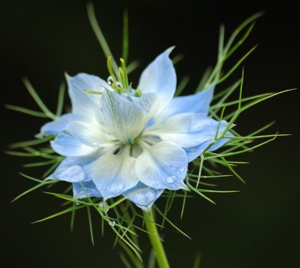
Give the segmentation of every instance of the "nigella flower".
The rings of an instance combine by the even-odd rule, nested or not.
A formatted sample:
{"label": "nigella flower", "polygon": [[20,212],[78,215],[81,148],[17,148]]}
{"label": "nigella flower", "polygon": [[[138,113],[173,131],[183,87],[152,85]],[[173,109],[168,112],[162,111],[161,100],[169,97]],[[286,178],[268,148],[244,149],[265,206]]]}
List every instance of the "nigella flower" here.
{"label": "nigella flower", "polygon": [[165,189],[172,190],[187,189],[184,180],[186,176],[189,163],[204,152],[211,144],[210,150],[215,150],[224,144],[228,140],[224,138],[216,141],[216,136],[224,131],[227,125],[225,121],[218,122],[208,116],[209,109],[214,89],[213,85],[197,94],[173,98],[176,87],[176,74],[169,56],[173,48],[170,48],[158,56],[143,72],[136,90],[132,88],[128,80],[123,61],[118,78],[109,67],[111,76],[105,81],[95,76],[82,73],[73,77],[67,76],[69,92],[72,104],[72,112],[64,115],[52,122],[45,124],[41,129],[40,135],[57,135],[51,143],[52,148],[59,154],[66,157],[48,179],[67,181],[73,184],[73,190],[74,198],[100,197],[104,200],[122,195],[127,197],[139,207],[145,210],[149,210],[157,198],[162,194]]}

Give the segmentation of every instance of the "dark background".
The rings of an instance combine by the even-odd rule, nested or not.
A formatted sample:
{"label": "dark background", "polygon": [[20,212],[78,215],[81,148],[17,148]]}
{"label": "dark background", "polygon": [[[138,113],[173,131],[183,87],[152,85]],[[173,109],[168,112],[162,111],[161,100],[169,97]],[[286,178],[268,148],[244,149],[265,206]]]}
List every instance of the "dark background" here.
{"label": "dark background", "polygon": [[[234,178],[226,185],[231,189],[238,189],[240,193],[224,195],[209,195],[218,205],[213,205],[199,197],[189,202],[183,220],[179,219],[179,206],[170,211],[170,218],[192,237],[191,241],[171,229],[166,232],[165,247],[170,259],[171,267],[191,267],[195,254],[201,252],[202,256],[201,267],[250,267],[300,267],[299,164],[299,144],[298,140],[299,122],[299,91],[294,91],[279,96],[259,105],[243,115],[237,122],[237,130],[243,134],[249,133],[272,121],[277,121],[266,133],[289,133],[293,136],[279,138],[271,143],[239,158],[251,164],[236,168],[248,183],[244,185]],[[123,7],[129,7],[130,42],[129,59],[141,59],[141,66],[130,78],[136,85],[140,72],[156,56],[170,46],[176,45],[175,53],[183,53],[186,58],[176,67],[179,79],[188,73],[192,77],[187,89],[193,91],[206,67],[215,63],[219,25],[224,22],[228,35],[245,19],[256,12],[264,11],[265,15],[258,19],[252,34],[237,55],[236,60],[258,43],[257,48],[244,63],[245,71],[245,96],[299,87],[300,77],[299,65],[300,57],[300,10],[296,1],[190,1],[94,1],[97,18],[111,48],[117,58],[121,56],[122,24]],[[48,106],[54,109],[59,85],[64,78],[64,72],[74,75],[80,72],[92,73],[103,78],[107,78],[106,61],[89,24],[86,11],[86,1],[0,1],[0,26],[1,102],[36,109],[35,105],[22,83],[21,77],[27,76]],[[95,221],[96,246],[92,246],[89,237],[87,217],[84,213],[78,215],[74,232],[69,231],[70,216],[66,215],[46,222],[35,224],[31,222],[59,211],[61,202],[39,190],[14,203],[10,202],[15,196],[33,186],[33,183],[21,177],[19,171],[38,177],[44,172],[39,169],[26,169],[21,166],[29,160],[3,154],[1,161],[1,263],[8,267],[121,267],[118,251],[113,249],[113,237],[108,228],[103,238],[100,234],[100,220]],[[1,104],[1,148],[3,153],[12,142],[31,139],[45,121],[8,110]],[[237,79],[241,73],[241,67],[232,78]],[[143,249],[147,254],[149,247],[146,242]]]}

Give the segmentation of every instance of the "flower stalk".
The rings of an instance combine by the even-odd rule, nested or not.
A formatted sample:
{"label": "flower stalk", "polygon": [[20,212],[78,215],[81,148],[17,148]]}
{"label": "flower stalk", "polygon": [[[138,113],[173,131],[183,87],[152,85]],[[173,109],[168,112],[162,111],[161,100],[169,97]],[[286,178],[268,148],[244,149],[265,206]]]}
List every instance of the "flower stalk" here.
{"label": "flower stalk", "polygon": [[162,240],[159,235],[155,221],[155,219],[153,209],[152,209],[148,212],[144,211],[145,222],[146,228],[148,232],[152,247],[156,254],[156,258],[160,268],[170,268],[169,264],[164,248],[162,244]]}

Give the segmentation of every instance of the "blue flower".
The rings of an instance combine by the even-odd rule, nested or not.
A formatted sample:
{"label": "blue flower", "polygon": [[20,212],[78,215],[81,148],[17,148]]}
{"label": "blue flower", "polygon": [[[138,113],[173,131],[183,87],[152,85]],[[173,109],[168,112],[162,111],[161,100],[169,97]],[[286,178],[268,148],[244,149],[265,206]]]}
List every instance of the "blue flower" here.
{"label": "blue flower", "polygon": [[[72,183],[74,198],[79,199],[89,196],[100,197],[104,200],[121,195],[125,196],[143,210],[149,210],[157,198],[162,194],[165,189],[171,190],[188,189],[184,182],[187,173],[188,163],[203,153],[208,146],[212,145],[210,150],[215,150],[224,144],[228,140],[223,138],[216,141],[216,136],[224,131],[228,123],[224,121],[218,122],[208,116],[209,109],[214,89],[214,85],[194,95],[174,97],[176,86],[176,73],[169,55],[172,47],[158,56],[142,73],[137,90],[133,89],[126,81],[120,70],[122,79],[117,81],[116,77],[109,77],[107,82],[95,76],[81,73],[73,77],[66,76],[70,96],[72,104],[72,112],[44,125],[41,129],[40,136],[57,135],[51,143],[52,148],[59,154],[66,157],[48,179],[67,181]],[[85,89],[90,89],[101,94],[96,95],[87,93]]]}

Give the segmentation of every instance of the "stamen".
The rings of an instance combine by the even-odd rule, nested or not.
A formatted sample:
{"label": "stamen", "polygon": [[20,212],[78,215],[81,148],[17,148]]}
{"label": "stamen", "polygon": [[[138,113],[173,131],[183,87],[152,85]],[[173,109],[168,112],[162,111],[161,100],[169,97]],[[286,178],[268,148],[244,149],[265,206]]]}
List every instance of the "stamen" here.
{"label": "stamen", "polygon": [[102,93],[103,92],[97,91],[92,90],[84,89],[85,92],[92,94],[96,94],[101,95]]}
{"label": "stamen", "polygon": [[112,76],[109,76],[107,79],[107,83],[110,85],[112,85],[114,82],[114,80]]}
{"label": "stamen", "polygon": [[112,57],[110,56],[108,56],[107,61],[107,65],[109,73],[113,80],[114,81],[112,82],[117,81],[116,77],[113,70],[112,63],[111,64]]}
{"label": "stamen", "polygon": [[142,93],[140,89],[136,89],[135,92],[135,96],[137,97],[141,97],[142,95]]}
{"label": "stamen", "polygon": [[123,88],[123,86],[120,82],[116,82],[116,86],[119,88]]}
{"label": "stamen", "polygon": [[139,97],[143,94],[142,93],[140,89],[136,89],[136,90],[131,87],[131,84],[128,83],[128,76],[125,62],[121,57],[120,60],[121,65],[118,69],[119,73],[117,74],[114,73],[112,65],[112,59],[110,55],[107,59],[107,65],[110,76],[107,79],[107,83],[116,91],[120,94],[125,93],[130,97],[133,92],[135,96],[135,97]]}
{"label": "stamen", "polygon": [[121,58],[120,57],[121,67],[118,69],[120,69],[120,73],[123,84],[125,88],[128,88],[129,84],[128,83],[128,75],[127,73],[125,61]]}

